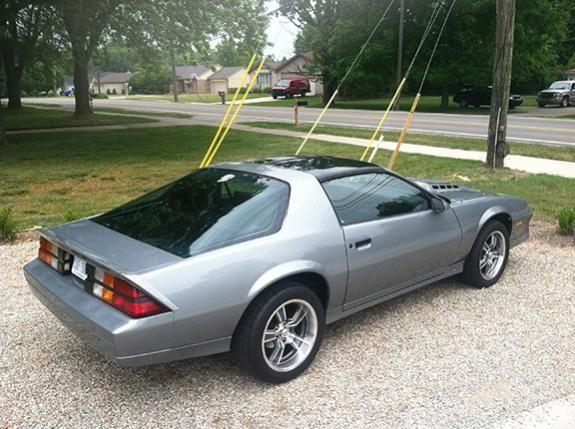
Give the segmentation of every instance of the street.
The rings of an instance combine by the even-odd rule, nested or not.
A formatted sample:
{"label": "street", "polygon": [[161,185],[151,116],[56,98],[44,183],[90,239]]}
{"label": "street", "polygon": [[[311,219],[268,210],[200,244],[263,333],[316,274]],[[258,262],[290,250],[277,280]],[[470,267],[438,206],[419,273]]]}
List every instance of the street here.
{"label": "street", "polygon": [[[575,146],[575,120],[532,117],[510,114],[508,122],[508,139],[515,141],[571,146]],[[486,138],[489,119],[488,115],[468,115],[425,113],[416,113],[410,127],[410,132],[481,138]],[[95,107],[108,107],[128,109],[140,111],[173,112],[182,112],[191,114],[198,120],[209,122],[219,122],[225,113],[226,106],[210,104],[173,103],[158,101],[141,101],[121,99],[94,100]],[[327,125],[366,127],[375,128],[383,112],[377,111],[342,109],[332,109],[326,113],[321,123]],[[260,107],[252,105],[245,105],[237,119],[241,122],[258,121],[291,121],[293,117],[292,108],[274,107]],[[23,101],[31,103],[54,104],[73,108],[74,97],[67,98],[28,98]],[[392,112],[383,130],[401,130],[407,112]],[[317,108],[302,108],[300,112],[300,122],[313,122],[321,112]]]}

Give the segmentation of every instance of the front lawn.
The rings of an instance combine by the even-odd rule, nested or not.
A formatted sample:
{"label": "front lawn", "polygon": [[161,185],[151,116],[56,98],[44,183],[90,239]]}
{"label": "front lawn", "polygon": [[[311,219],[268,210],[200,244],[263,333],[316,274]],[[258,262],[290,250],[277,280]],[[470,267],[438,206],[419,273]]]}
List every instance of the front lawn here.
{"label": "front lawn", "polygon": [[[448,109],[441,109],[441,96],[422,96],[418,105],[417,111],[431,113],[443,113],[474,114],[489,115],[489,107],[462,109],[452,101],[453,96],[450,96]],[[384,97],[368,99],[347,99],[338,97],[333,107],[340,109],[379,110],[383,111],[387,109],[391,97]],[[294,104],[294,99],[287,99],[284,98],[273,101],[258,103],[257,106],[286,107],[292,107]],[[535,96],[524,96],[524,101],[522,105],[516,109],[510,110],[510,113],[518,113],[525,112],[527,108],[536,106]],[[319,108],[323,107],[323,102],[321,96],[310,96],[302,98],[295,98],[295,100],[306,100],[308,103],[308,107]],[[399,106],[399,110],[406,111],[410,110],[415,95],[403,95],[400,100]]]}
{"label": "front lawn", "polygon": [[[138,129],[84,133],[76,132],[10,136],[11,144],[0,148],[0,208],[13,207],[15,217],[21,229],[37,225],[52,225],[82,216],[93,214],[109,209],[172,180],[196,168],[216,129],[207,125],[150,129]],[[533,175],[509,170],[489,171],[480,162],[457,160],[401,153],[397,166],[399,172],[409,176],[439,178],[472,185],[486,190],[506,193],[526,198],[534,209],[536,218],[550,220],[557,209],[575,200],[575,180],[545,175]],[[236,160],[267,156],[293,154],[301,139],[232,130],[215,161]],[[303,153],[359,158],[362,148],[348,145],[310,141]],[[381,151],[377,161],[383,163],[389,155],[389,151]]]}
{"label": "front lawn", "polygon": [[58,110],[52,109],[39,109],[26,107],[16,110],[1,108],[0,115],[6,130],[46,129],[51,128],[74,127],[93,126],[130,124],[156,122],[152,119],[145,118],[134,116],[125,116],[103,115],[95,114],[88,118],[78,118],[74,117],[71,111]]}
{"label": "front lawn", "polygon": [[[218,94],[213,94],[178,94],[178,102],[189,103],[191,102],[196,103],[218,103],[222,101]],[[148,95],[144,96],[134,95],[127,97],[128,100],[147,101],[166,101],[173,102],[173,94],[163,94],[161,95]],[[262,94],[250,93],[247,98],[247,99],[266,97],[270,94]],[[226,100],[230,102],[233,97],[233,94],[226,94]]]}
{"label": "front lawn", "polygon": [[[414,134],[408,133],[404,143],[478,151],[486,151],[486,139],[467,138],[425,134]],[[512,154],[575,162],[575,147],[545,145],[521,142],[510,142]],[[367,128],[334,126],[328,125],[318,125],[314,133],[369,139],[374,130]],[[312,125],[305,123],[295,127],[292,123],[280,122],[246,122],[241,125],[270,129],[284,129],[292,131],[308,132]],[[397,141],[400,133],[393,131],[384,131],[384,137],[386,141]]]}

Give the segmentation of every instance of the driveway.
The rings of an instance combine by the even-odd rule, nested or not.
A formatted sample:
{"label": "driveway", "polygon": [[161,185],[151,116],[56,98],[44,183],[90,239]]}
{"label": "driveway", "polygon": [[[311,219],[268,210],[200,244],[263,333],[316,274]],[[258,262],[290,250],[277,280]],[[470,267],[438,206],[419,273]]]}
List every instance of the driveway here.
{"label": "driveway", "polygon": [[[528,117],[520,115],[510,115],[508,125],[508,139],[518,141],[575,146],[575,120]],[[487,137],[488,123],[489,119],[487,115],[470,115],[423,113],[417,112],[409,130],[414,133],[425,133],[483,138]],[[147,111],[182,112],[192,114],[196,120],[220,121],[228,106],[208,104],[174,103],[113,99],[108,100],[95,100],[95,105],[101,107],[111,107]],[[330,109],[321,122],[325,124],[374,128],[384,112],[346,109]],[[293,121],[293,109],[281,107],[266,107],[254,105],[245,105],[238,118],[239,121]],[[391,130],[401,130],[407,112],[392,112],[384,129]],[[49,103],[72,107],[74,102],[72,98],[47,98],[25,99],[24,102]],[[321,111],[317,108],[302,108],[299,113],[301,122],[314,122]]]}
{"label": "driveway", "polygon": [[0,322],[2,351],[0,357],[0,427],[253,427],[446,428],[478,428],[518,416],[524,411],[575,393],[575,247],[553,244],[558,238],[537,237],[512,251],[509,267],[501,283],[485,291],[467,288],[455,281],[445,281],[372,308],[328,327],[322,348],[310,370],[297,380],[280,386],[264,385],[243,374],[227,354],[145,368],[127,369],[108,363],[65,328],[35,300],[25,284],[21,268],[38,250],[35,241],[0,247]]}

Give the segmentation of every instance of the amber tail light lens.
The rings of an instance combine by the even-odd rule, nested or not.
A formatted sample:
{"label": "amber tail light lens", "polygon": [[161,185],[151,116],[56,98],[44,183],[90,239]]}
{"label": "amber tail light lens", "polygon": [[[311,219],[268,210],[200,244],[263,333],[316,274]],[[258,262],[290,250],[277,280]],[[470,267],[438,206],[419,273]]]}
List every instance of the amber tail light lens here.
{"label": "amber tail light lens", "polygon": [[139,318],[166,312],[166,308],[126,281],[100,269],[96,269],[95,276],[95,281],[93,287],[93,294],[109,304],[132,317]]}
{"label": "amber tail light lens", "polygon": [[71,272],[72,262],[72,255],[43,237],[40,237],[40,247],[38,253],[38,258],[61,274],[68,274]]}

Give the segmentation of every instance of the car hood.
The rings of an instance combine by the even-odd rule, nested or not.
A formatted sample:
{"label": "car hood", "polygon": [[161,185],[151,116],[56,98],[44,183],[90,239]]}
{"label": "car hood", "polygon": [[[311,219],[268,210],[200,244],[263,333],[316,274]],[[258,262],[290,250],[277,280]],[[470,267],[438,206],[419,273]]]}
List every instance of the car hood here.
{"label": "car hood", "polygon": [[452,203],[461,202],[482,198],[497,196],[498,194],[482,191],[467,186],[439,180],[427,179],[413,179],[413,181],[425,189],[435,194],[443,196],[449,199]]}
{"label": "car hood", "polygon": [[88,219],[84,219],[75,222],[41,230],[41,234],[73,254],[91,261],[103,267],[107,267],[116,272],[124,274],[134,274],[156,269],[182,260],[177,256],[102,226]]}
{"label": "car hood", "polygon": [[552,89],[546,89],[541,91],[540,90],[539,94],[550,94],[561,93],[565,93],[569,92],[568,90]]}

